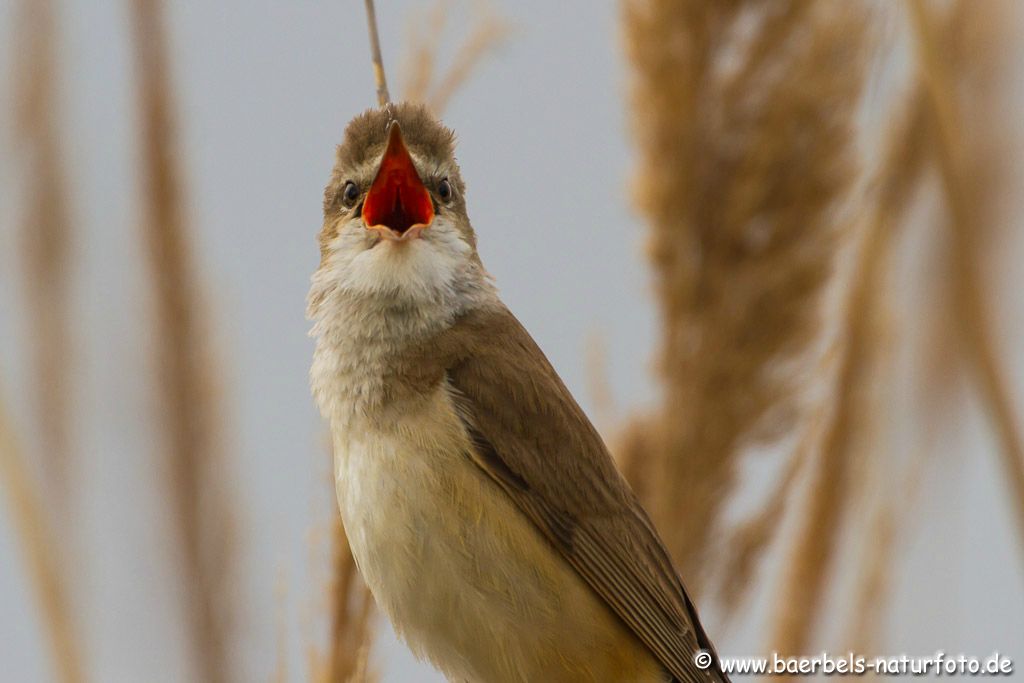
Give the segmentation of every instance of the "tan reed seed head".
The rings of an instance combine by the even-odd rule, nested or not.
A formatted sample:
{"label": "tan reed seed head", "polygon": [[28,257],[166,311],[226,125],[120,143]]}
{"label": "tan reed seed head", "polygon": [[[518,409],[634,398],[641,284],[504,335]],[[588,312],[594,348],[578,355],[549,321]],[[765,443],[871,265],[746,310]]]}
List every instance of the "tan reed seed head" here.
{"label": "tan reed seed head", "polygon": [[746,445],[787,429],[798,406],[799,363],[818,337],[821,295],[830,274],[837,239],[846,228],[836,215],[853,182],[852,129],[864,79],[866,9],[846,3],[623,1],[626,46],[632,72],[632,126],[640,153],[633,194],[650,227],[649,246],[664,334],[658,367],[666,396],[652,456],[657,485],[652,487],[655,518],[690,585],[697,584],[708,559],[710,538],[736,478],[736,466]]}
{"label": "tan reed seed head", "polygon": [[[991,227],[1008,174],[999,154],[1007,141],[985,139],[998,129],[992,116],[993,80],[1001,71],[993,57],[1006,42],[995,26],[1013,24],[993,20],[1001,5],[955,2],[940,13],[938,5],[916,6],[910,17],[914,32],[926,31],[933,46],[941,46],[940,70],[948,69],[957,79],[953,88],[943,90],[948,112],[960,106],[974,114],[974,129],[959,129],[957,140],[965,140],[959,173],[949,173],[950,159],[940,129],[943,107],[935,105],[935,81],[915,77],[897,124],[890,133],[879,174],[877,197],[858,266],[851,281],[847,318],[841,336],[847,342],[835,389],[835,412],[823,442],[816,474],[810,482],[800,531],[779,597],[773,647],[785,652],[800,652],[812,647],[816,621],[822,618],[825,589],[839,545],[845,509],[868,503],[852,497],[868,495],[868,485],[855,486],[856,462],[885,457],[870,438],[880,410],[867,399],[871,377],[881,373],[879,335],[870,332],[884,305],[884,281],[892,266],[886,263],[915,193],[930,168],[938,168],[946,179],[943,201],[948,201],[956,223],[969,214],[972,248]],[[930,256],[940,261],[929,273],[939,275],[931,294],[914,308],[921,318],[937,305],[945,309],[954,300],[961,315],[944,314],[932,317],[944,323],[916,341],[926,344],[921,356],[932,361],[920,375],[922,401],[918,408],[926,420],[943,410],[962,364],[956,354],[975,351],[989,370],[997,363],[984,315],[978,315],[985,286],[965,262],[978,258],[978,252],[939,234],[930,237]],[[908,491],[921,473],[923,453],[911,459],[902,476],[888,463],[885,471],[909,484],[889,492],[899,500],[881,500],[868,521],[874,542],[860,557],[853,597],[854,611],[846,646],[869,648],[877,645],[891,586],[895,541],[900,530],[895,521],[909,508]],[[1007,415],[1004,384],[982,381],[1004,439],[1004,456],[1016,449],[1016,458],[1007,458],[1019,510],[1024,485],[1019,434]],[[949,344],[967,329],[968,345]],[[938,65],[923,63],[924,72]],[[954,256],[946,250],[958,243]],[[948,179],[959,177],[953,188]]]}

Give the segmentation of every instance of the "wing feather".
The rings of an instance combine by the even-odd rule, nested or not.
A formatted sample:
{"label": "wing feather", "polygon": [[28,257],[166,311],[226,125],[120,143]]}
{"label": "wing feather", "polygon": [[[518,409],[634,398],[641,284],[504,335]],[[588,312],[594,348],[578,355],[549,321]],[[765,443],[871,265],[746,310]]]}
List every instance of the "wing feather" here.
{"label": "wing feather", "polygon": [[468,320],[474,344],[453,354],[446,374],[449,390],[456,401],[470,440],[473,461],[499,485],[567,561],[649,649],[677,680],[695,683],[727,679],[719,670],[700,671],[692,660],[699,649],[714,652],[699,623],[698,617],[654,527],[613,463],[605,445],[528,333],[507,310],[501,309],[484,320]]}

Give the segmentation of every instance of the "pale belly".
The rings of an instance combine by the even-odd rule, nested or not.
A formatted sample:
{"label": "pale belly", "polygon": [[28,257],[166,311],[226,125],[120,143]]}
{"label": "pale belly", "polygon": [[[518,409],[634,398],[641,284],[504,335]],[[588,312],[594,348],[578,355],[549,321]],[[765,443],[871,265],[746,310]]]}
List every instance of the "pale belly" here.
{"label": "pale belly", "polygon": [[446,400],[440,398],[429,406],[384,427],[340,430],[335,436],[336,486],[342,517],[357,565],[383,611],[416,654],[429,659],[452,680],[480,683],[607,681],[665,681],[664,673],[647,651],[547,543],[496,486],[463,453],[464,435]]}

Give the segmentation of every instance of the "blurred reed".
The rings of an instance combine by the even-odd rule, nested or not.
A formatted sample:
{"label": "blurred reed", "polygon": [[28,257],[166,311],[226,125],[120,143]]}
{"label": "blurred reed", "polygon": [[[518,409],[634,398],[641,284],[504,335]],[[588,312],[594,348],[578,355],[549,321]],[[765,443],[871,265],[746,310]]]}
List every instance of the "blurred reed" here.
{"label": "blurred reed", "polygon": [[[941,420],[934,412],[948,407],[942,397],[961,388],[953,380],[959,367],[971,368],[994,424],[1018,522],[1024,521],[1024,454],[1006,375],[994,341],[987,282],[981,276],[981,263],[993,256],[980,245],[999,240],[1000,227],[1007,223],[997,207],[1005,206],[1009,173],[1004,157],[1009,146],[995,115],[1007,94],[999,79],[1007,70],[1005,47],[1010,45],[1008,3],[911,3],[910,26],[917,44],[918,74],[909,87],[902,118],[892,133],[881,167],[878,194],[859,267],[851,281],[848,318],[841,336],[848,341],[837,388],[835,415],[821,453],[819,473],[809,487],[803,528],[790,562],[776,612],[775,647],[786,652],[806,652],[812,645],[815,616],[820,618],[830,560],[840,535],[835,508],[837,479],[854,460],[885,457],[877,442],[873,449],[855,444],[868,431],[871,415],[862,391],[871,374],[869,350],[878,338],[861,333],[871,325],[865,318],[880,305],[892,240],[902,229],[915,191],[932,167],[942,181],[939,219],[952,227],[952,240],[932,235],[936,295],[920,303],[911,314],[923,318],[929,309],[945,309],[933,316],[940,325],[921,337],[922,355],[934,359],[922,372],[919,410],[930,433],[940,428]],[[937,441],[929,434],[901,473],[889,461],[880,468],[886,477],[900,482],[875,507],[864,533],[873,542],[865,544],[853,590],[854,611],[847,644],[864,650],[877,644],[889,595],[896,543],[915,499],[913,493]],[[958,108],[973,109],[973,130],[965,125]],[[961,344],[952,348],[947,340],[960,338]]]}
{"label": "blurred reed", "polygon": [[436,68],[440,38],[444,33],[451,6],[450,0],[436,0],[429,8],[422,8],[411,13],[408,19],[406,32],[407,36],[402,67],[403,84],[402,91],[402,98],[409,101],[427,102]]}
{"label": "blurred reed", "polygon": [[[881,164],[878,197],[862,232],[854,269],[845,293],[846,301],[838,337],[840,346],[837,375],[827,400],[830,410],[819,447],[814,449],[815,461],[798,520],[799,526],[775,605],[771,648],[776,652],[806,653],[816,620],[821,615],[833,562],[843,536],[844,519],[857,492],[853,485],[854,463],[872,458],[880,451],[873,417],[879,412],[871,397],[881,366],[881,332],[889,260],[903,217],[923,169],[925,128],[920,98],[912,98],[901,122],[891,131],[886,156]],[[890,557],[875,546],[876,554],[867,554],[861,601],[873,599],[885,580],[888,571],[883,563]],[[891,515],[881,514],[876,519],[879,546],[891,541],[893,534]],[[867,615],[877,604],[861,604],[860,610]]]}
{"label": "blurred reed", "polygon": [[314,680],[320,683],[368,683],[377,679],[369,665],[369,656],[373,638],[373,599],[368,589],[360,578],[349,548],[348,540],[339,516],[335,512],[331,535],[333,547],[332,583],[329,602],[331,606],[328,649],[322,663],[314,667]]}
{"label": "blurred reed", "polygon": [[[633,196],[649,224],[649,252],[664,332],[658,366],[664,394],[659,415],[645,419],[643,442],[620,452],[624,469],[651,478],[634,484],[646,492],[656,521],[687,582],[700,593],[725,504],[736,484],[738,462],[748,447],[786,432],[800,412],[799,383],[808,379],[807,365],[820,331],[820,300],[831,273],[838,238],[851,229],[838,211],[854,184],[852,125],[864,81],[868,11],[860,3],[764,2],[691,2],[623,0],[622,13],[631,78],[632,131],[640,155]],[[651,461],[640,468],[633,463],[642,457]]]}
{"label": "blurred reed", "polygon": [[[459,45],[450,65],[443,72],[438,69],[439,55],[445,34],[444,29],[452,9],[451,0],[436,0],[429,10],[411,13],[408,46],[403,63],[403,100],[426,103],[438,116],[445,111],[454,95],[463,87],[486,57],[498,49],[511,35],[511,26],[487,6],[479,11],[470,31]],[[423,30],[423,25],[430,26],[429,30]]]}
{"label": "blurred reed", "polygon": [[29,334],[27,347],[31,353],[32,386],[38,441],[38,462],[52,523],[63,536],[72,520],[71,508],[76,490],[73,484],[71,426],[72,376],[74,348],[69,309],[74,228],[68,204],[70,195],[59,123],[60,112],[57,21],[52,0],[25,0],[20,5],[18,38],[17,95],[13,98],[19,142],[22,148],[26,182],[27,200],[21,227],[21,240],[24,248],[23,287]]}
{"label": "blurred reed", "polygon": [[0,478],[9,507],[9,518],[19,544],[49,650],[55,679],[63,683],[80,683],[88,679],[73,596],[74,576],[68,572],[72,550],[73,503],[77,499],[71,456],[72,392],[73,340],[70,321],[71,252],[73,233],[60,115],[57,18],[52,1],[26,0],[19,5],[15,75],[16,94],[11,100],[27,194],[21,226],[24,308],[28,321],[33,414],[38,447],[32,468],[0,394]]}
{"label": "blurred reed", "polygon": [[[876,329],[874,335],[849,334],[840,377],[863,373],[868,383],[880,384],[884,370],[878,332],[892,275],[893,255],[900,235],[906,228],[906,216],[927,169],[929,128],[921,90],[913,88],[888,135],[877,184],[878,189],[851,284],[844,331],[858,325]],[[901,487],[889,487],[888,494],[873,506],[864,535],[868,541],[861,555],[853,589],[853,617],[846,643],[860,653],[876,648],[890,591],[901,520],[914,501],[913,485]],[[900,473],[879,443],[877,419],[881,408],[863,392],[852,391],[858,380],[847,380],[836,385],[837,415],[831,422],[825,444],[833,446],[841,457],[880,461],[878,470],[889,478],[910,484],[919,480],[920,469],[926,457],[926,449],[921,448]],[[779,639],[791,648],[806,649],[812,620],[821,614],[821,605],[800,597],[796,609],[782,613],[776,623]],[[835,544],[829,545],[826,552],[815,555],[804,548],[813,544],[812,525],[805,525],[795,554],[819,560],[817,567],[793,564],[784,591],[793,596],[802,573],[814,573],[819,601],[823,592],[820,577],[828,573]],[[826,455],[822,452],[817,475],[824,475]],[[813,512],[814,496],[808,496],[805,513]],[[845,412],[851,416],[842,420],[838,416]]]}
{"label": "blurred reed", "polygon": [[[934,250],[953,285],[953,315],[938,316],[948,327],[917,343],[946,348],[946,339],[959,335],[996,430],[1020,528],[1024,529],[1024,449],[1005,369],[998,352],[981,267],[1007,218],[994,207],[1004,206],[1009,175],[993,122],[1005,92],[994,75],[1008,70],[992,56],[1010,43],[1005,4],[910,2],[922,77],[898,96],[896,123],[885,138],[881,160],[864,198],[852,190],[865,174],[855,166],[858,142],[853,135],[873,40],[880,23],[868,4],[623,1],[623,21],[631,69],[633,129],[641,155],[635,194],[651,228],[650,251],[665,334],[658,367],[665,392],[660,414],[636,419],[624,429],[617,452],[626,475],[652,507],[657,521],[691,585],[714,564],[723,605],[732,614],[751,583],[759,559],[774,539],[804,470],[809,469],[770,627],[772,648],[785,653],[806,652],[817,635],[838,548],[848,537],[848,510],[872,506],[865,531],[878,541],[859,557],[853,589],[854,612],[848,637],[862,647],[874,646],[890,585],[894,544],[910,502],[896,499],[896,486],[879,502],[868,501],[866,475],[891,467],[876,428],[881,409],[874,398],[884,378],[886,302],[896,243],[929,166],[938,170],[954,236],[945,250]],[[736,467],[746,452],[796,427],[803,431],[762,507],[732,531],[720,556],[714,557],[709,540],[717,537],[725,504],[736,487]],[[829,336],[820,323],[822,291],[835,281],[842,305],[834,341],[820,357],[813,351]],[[922,471],[923,450],[892,478],[911,483]],[[854,261],[849,278],[832,278],[832,267],[848,252]],[[917,380],[936,387],[958,362]],[[926,414],[941,404],[928,396],[917,410]],[[969,119],[977,131],[964,126],[962,106],[972,109]],[[939,295],[918,308],[951,303]],[[820,384],[827,388],[820,397],[809,390]]]}
{"label": "blurred reed", "polygon": [[[317,683],[370,683],[378,679],[369,662],[374,639],[374,602],[370,591],[359,575],[337,507],[332,450],[328,449],[331,476],[329,480],[330,487],[329,532],[329,581],[326,592],[327,640],[325,648],[315,643],[308,643],[309,661],[309,679]],[[314,538],[322,538],[323,533],[315,533]],[[313,562],[319,564],[320,557]],[[318,539],[314,545],[320,546]]]}
{"label": "blurred reed", "polygon": [[[971,61],[990,59],[993,51],[1003,41],[991,40],[1007,27],[1001,20],[1010,6],[997,3],[970,3],[971,10],[955,12],[959,19],[972,18],[975,32],[966,34],[967,44],[947,53],[932,13],[921,0],[910,0],[911,17],[922,81],[932,119],[937,161],[952,234],[951,264],[954,287],[953,313],[957,316],[968,363],[982,400],[993,424],[1016,518],[1020,549],[1024,553],[1024,444],[1005,368],[994,337],[991,303],[983,277],[984,237],[1001,218],[992,208],[1000,204],[992,185],[1006,174],[990,172],[1003,145],[994,141],[984,144],[966,129],[960,100],[965,84],[956,82],[956,75],[966,72],[970,81],[991,85],[991,66],[980,77]],[[990,109],[974,124],[991,125],[992,113]],[[975,104],[993,100],[990,91],[975,99]],[[966,139],[974,142],[970,150],[965,144]],[[968,3],[961,0],[956,5],[966,7]]]}
{"label": "blurred reed", "polygon": [[52,529],[46,509],[48,500],[29,472],[0,387],[0,478],[9,509],[9,518],[24,555],[27,576],[31,584],[36,602],[39,608],[56,680],[62,683],[82,683],[87,680],[83,657],[81,633],[77,629],[71,598],[69,577],[66,572],[72,565],[65,560],[67,545],[60,542]]}
{"label": "blurred reed", "polygon": [[178,164],[179,149],[174,122],[174,103],[162,3],[158,0],[131,0],[131,26],[135,50],[139,121],[141,131],[143,216],[140,226],[147,250],[153,290],[154,354],[158,372],[155,385],[160,394],[159,417],[167,484],[180,558],[188,630],[199,678],[208,683],[222,683],[233,679],[229,654],[233,627],[231,598],[235,553],[233,502],[225,463],[225,446],[217,383],[220,373],[212,361],[203,313],[205,302],[190,241],[183,179]]}
{"label": "blurred reed", "polygon": [[800,441],[789,456],[771,491],[758,511],[733,529],[725,539],[717,588],[717,595],[727,618],[734,618],[743,600],[748,596],[755,581],[761,559],[772,543],[788,509],[795,491],[798,477],[805,468],[807,462],[814,454],[820,442],[825,420],[819,413],[809,417],[809,424]]}

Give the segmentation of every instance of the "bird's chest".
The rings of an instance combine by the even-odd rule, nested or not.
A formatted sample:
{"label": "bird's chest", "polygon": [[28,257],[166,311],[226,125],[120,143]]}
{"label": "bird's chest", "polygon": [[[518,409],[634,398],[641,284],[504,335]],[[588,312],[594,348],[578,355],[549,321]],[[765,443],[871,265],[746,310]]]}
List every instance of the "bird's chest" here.
{"label": "bird's chest", "polygon": [[400,607],[411,593],[422,590],[424,581],[443,581],[452,543],[471,544],[476,533],[475,522],[483,513],[482,478],[465,454],[457,425],[440,410],[427,409],[388,421],[343,427],[335,431],[335,471],[338,502],[354,555],[365,578],[383,600]]}
{"label": "bird's chest", "polygon": [[535,534],[465,453],[466,442],[456,415],[440,401],[393,422],[338,430],[335,435],[336,488],[342,517],[355,560],[376,601],[414,651],[458,675],[475,670],[474,652],[482,653],[501,636],[499,632],[518,600],[511,595],[519,581],[515,574],[529,563],[518,559],[519,553],[530,552],[531,545],[524,537]]}
{"label": "bird's chest", "polygon": [[335,474],[339,504],[353,556],[379,607],[418,656],[429,659],[454,681],[500,683],[601,681],[605,680],[662,681],[660,669],[636,641],[627,636],[617,620],[489,478],[466,456],[467,440],[457,416],[442,389],[437,399],[394,414],[394,419],[335,426]]}

